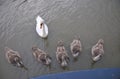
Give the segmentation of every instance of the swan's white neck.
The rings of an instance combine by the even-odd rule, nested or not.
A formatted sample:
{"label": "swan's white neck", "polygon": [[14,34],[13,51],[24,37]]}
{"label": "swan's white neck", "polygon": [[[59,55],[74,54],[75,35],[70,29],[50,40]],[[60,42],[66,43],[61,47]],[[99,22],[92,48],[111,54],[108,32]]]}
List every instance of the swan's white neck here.
{"label": "swan's white neck", "polygon": [[44,23],[43,23],[41,27],[43,27],[41,29],[43,32],[43,36],[47,34],[46,33]]}

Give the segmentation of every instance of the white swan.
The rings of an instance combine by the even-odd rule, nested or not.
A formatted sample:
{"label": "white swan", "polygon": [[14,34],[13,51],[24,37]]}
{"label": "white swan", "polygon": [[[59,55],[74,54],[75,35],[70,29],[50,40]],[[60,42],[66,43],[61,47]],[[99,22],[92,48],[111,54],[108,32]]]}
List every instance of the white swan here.
{"label": "white swan", "polygon": [[48,28],[46,24],[45,24],[43,19],[39,16],[37,16],[36,21],[36,31],[39,36],[43,38],[46,38],[48,35]]}

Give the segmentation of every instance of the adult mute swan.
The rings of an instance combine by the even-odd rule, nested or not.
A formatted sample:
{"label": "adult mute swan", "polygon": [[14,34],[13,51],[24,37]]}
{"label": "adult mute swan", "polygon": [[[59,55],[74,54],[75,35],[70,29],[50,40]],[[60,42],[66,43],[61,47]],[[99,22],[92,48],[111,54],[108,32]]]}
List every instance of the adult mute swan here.
{"label": "adult mute swan", "polygon": [[36,31],[39,36],[43,38],[47,38],[48,34],[48,28],[43,19],[39,16],[37,16],[36,19]]}

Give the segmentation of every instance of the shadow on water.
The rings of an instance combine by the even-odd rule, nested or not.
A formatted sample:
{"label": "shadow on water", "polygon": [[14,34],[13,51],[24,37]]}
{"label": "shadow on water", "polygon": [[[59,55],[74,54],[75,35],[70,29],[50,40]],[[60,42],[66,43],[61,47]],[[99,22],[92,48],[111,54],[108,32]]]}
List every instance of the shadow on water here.
{"label": "shadow on water", "polygon": [[64,66],[66,67],[62,67],[63,70],[70,70],[68,66]]}
{"label": "shadow on water", "polygon": [[49,68],[50,71],[52,67],[51,65],[52,64],[46,66]]}
{"label": "shadow on water", "polygon": [[74,57],[73,62],[77,62],[78,61],[78,57],[76,58],[75,59]]}
{"label": "shadow on water", "polygon": [[43,40],[43,46],[44,50],[46,50],[49,44],[48,42],[48,38],[41,39]]}
{"label": "shadow on water", "polygon": [[98,63],[94,61],[91,61],[91,68],[94,68],[95,63]]}
{"label": "shadow on water", "polygon": [[97,61],[93,61],[92,59],[91,64],[91,68],[95,68],[94,67],[95,64],[100,62],[101,59]]}
{"label": "shadow on water", "polygon": [[28,71],[28,68],[24,66],[22,68],[27,71]]}

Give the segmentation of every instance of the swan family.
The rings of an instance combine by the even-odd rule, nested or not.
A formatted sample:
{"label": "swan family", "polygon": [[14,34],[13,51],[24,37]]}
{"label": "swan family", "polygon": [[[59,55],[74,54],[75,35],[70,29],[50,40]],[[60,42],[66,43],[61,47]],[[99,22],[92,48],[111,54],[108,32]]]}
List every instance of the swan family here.
{"label": "swan family", "polygon": [[[59,40],[57,44],[56,51],[56,58],[61,67],[67,67],[70,60],[69,56],[64,45],[64,42],[61,40]],[[27,69],[24,65],[22,59],[22,58],[19,53],[19,52],[13,50],[7,47],[5,47],[5,52],[6,58],[10,64],[11,64],[18,67],[22,68]],[[46,52],[43,50],[42,50],[36,46],[34,46],[30,49],[32,49],[32,53],[35,59],[39,62],[45,65],[50,65],[52,61],[52,57]],[[104,51],[103,46],[104,42],[103,39],[99,39],[97,43],[91,48],[91,54],[93,62],[96,62],[100,60],[104,54]],[[75,38],[70,45],[71,55],[72,53],[73,58],[78,58],[78,57],[82,51],[82,49],[81,42],[79,38]]]}
{"label": "swan family", "polygon": [[[65,45],[64,47],[64,42],[63,40],[59,40],[57,44],[56,51],[56,59],[62,68],[63,67],[67,67],[69,63],[70,59],[67,51],[66,50]],[[8,62],[13,65],[18,67],[23,68],[27,70],[27,69],[24,65],[22,58],[19,53],[20,52],[15,51],[8,47],[5,47],[5,55]],[[31,47],[32,51],[32,53],[35,59],[39,62],[45,65],[50,65],[52,61],[52,58],[48,53],[41,49],[36,46],[32,46],[34,47]],[[95,62],[99,61],[102,57],[104,53],[104,47],[103,49],[104,41],[103,39],[99,39],[97,43],[91,48],[91,54],[92,58],[91,56],[93,62]],[[79,56],[82,52],[82,45],[80,39],[80,37],[76,36],[70,44],[70,50],[73,57],[74,58],[78,58]],[[37,16],[36,21],[36,31],[39,36],[43,38],[47,38],[48,34],[48,28],[43,19],[39,16]]]}

